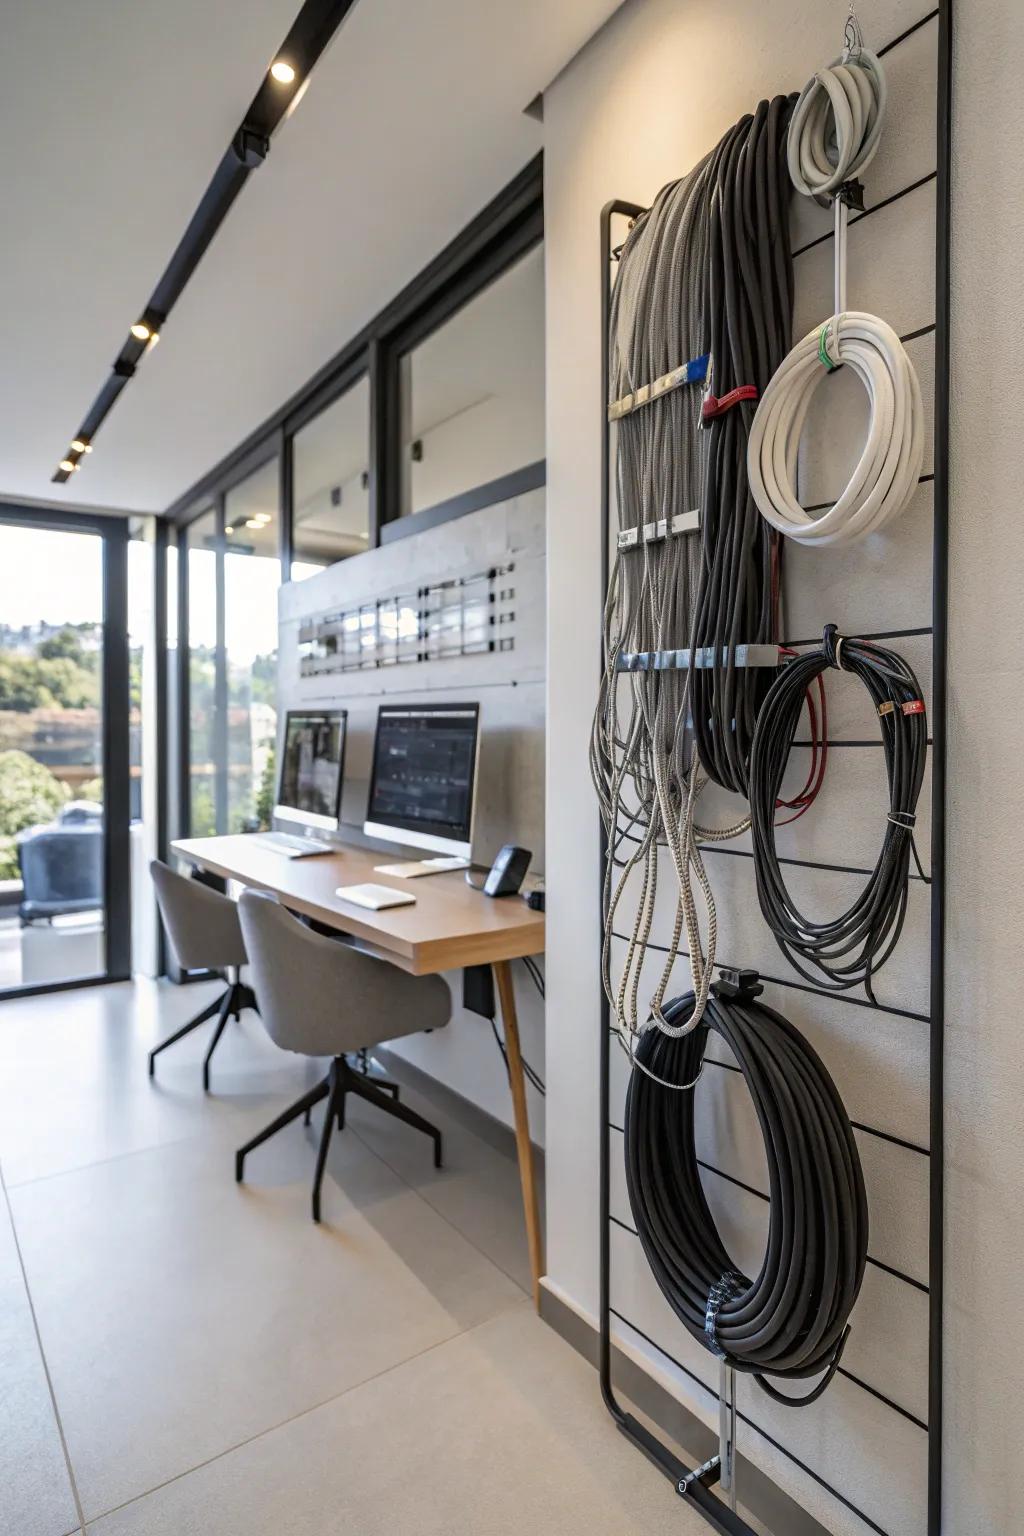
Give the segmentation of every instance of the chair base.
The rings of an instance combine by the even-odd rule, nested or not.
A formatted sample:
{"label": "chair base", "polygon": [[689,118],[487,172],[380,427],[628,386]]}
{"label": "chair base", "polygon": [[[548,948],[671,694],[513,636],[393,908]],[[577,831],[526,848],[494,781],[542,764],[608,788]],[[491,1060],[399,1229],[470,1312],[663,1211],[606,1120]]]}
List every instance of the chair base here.
{"label": "chair base", "polygon": [[258,1012],[255,995],[251,988],[236,980],[231,981],[224,993],[189,1022],[170,1035],[149,1053],[148,1070],[150,1078],[155,1075],[156,1056],[216,1015],[217,1021],[203,1064],[203,1091],[209,1091],[211,1058],[230,1017],[239,1020],[243,1009],[251,1008]]}
{"label": "chair base", "polygon": [[389,1083],[379,1085],[375,1080],[352,1068],[344,1057],[336,1057],[332,1063],[327,1077],[287,1109],[262,1131],[235,1153],[235,1182],[243,1183],[245,1157],[253,1150],[301,1115],[307,1125],[313,1107],[324,1099],[328,1100],[319,1141],[312,1193],[312,1219],[319,1224],[321,1218],[321,1188],[332,1132],[336,1121],[339,1130],[344,1129],[346,1097],[353,1093],[432,1138],[434,1145],[434,1167],[442,1167],[442,1134],[431,1123],[400,1102],[396,1085]]}

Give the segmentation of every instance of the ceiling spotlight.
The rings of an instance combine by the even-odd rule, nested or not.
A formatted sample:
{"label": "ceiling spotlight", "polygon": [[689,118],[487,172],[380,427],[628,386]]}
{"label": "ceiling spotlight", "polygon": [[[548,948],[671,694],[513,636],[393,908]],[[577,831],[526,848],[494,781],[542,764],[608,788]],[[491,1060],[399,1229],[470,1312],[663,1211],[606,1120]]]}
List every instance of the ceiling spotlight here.
{"label": "ceiling spotlight", "polygon": [[263,526],[255,517],[246,520],[244,525],[248,528],[258,530]]}
{"label": "ceiling spotlight", "polygon": [[290,84],[294,81],[296,73],[294,67],[282,59],[277,59],[271,66],[270,73],[274,80],[281,84]]}
{"label": "ceiling spotlight", "polygon": [[74,462],[66,458],[60,461],[59,469],[67,473],[71,473],[78,467]]}
{"label": "ceiling spotlight", "polygon": [[137,340],[141,342],[147,342],[153,334],[150,327],[145,321],[138,321],[130,327],[131,335]]}
{"label": "ceiling spotlight", "polygon": [[71,450],[80,454],[92,452],[92,446],[82,439],[78,438],[71,441]]}
{"label": "ceiling spotlight", "polygon": [[160,334],[157,330],[150,333],[146,350],[151,351],[158,343],[160,339]]}

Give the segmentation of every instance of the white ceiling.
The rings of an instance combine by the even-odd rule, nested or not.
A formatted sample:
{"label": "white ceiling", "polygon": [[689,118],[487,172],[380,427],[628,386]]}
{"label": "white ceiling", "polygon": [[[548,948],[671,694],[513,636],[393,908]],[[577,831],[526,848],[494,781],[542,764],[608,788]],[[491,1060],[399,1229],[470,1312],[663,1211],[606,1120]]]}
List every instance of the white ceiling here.
{"label": "white ceiling", "polygon": [[267,162],[251,178],[169,319],[158,348],[148,354],[97,438],[96,447],[64,493],[49,479],[168,258],[299,5],[297,0],[92,0],[48,0],[4,7],[5,90],[0,97],[0,134],[5,147],[5,236],[0,248],[0,496],[69,499],[85,505],[161,511],[234,447],[358,331],[542,146],[542,127],[522,112],[620,0],[430,0],[359,0],[315,70],[305,97],[275,137]]}

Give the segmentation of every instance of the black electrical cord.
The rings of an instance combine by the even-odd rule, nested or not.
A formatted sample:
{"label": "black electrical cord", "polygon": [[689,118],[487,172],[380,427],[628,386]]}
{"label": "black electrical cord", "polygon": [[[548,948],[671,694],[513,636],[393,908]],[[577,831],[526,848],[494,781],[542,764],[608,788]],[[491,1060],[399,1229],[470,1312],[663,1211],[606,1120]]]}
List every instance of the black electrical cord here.
{"label": "black electrical cord", "polygon": [[[691,642],[692,655],[710,648],[710,666],[694,666],[691,683],[691,711],[695,744],[703,768],[715,782],[734,792],[746,795],[748,758],[757,714],[773,675],[769,668],[738,665],[737,646],[772,644],[779,639],[780,537],[760,516],[750,491],[747,473],[747,442],[757,402],[744,399],[705,421],[701,506],[701,560]],[[791,188],[787,160],[788,125],[795,97],[767,100],[726,134],[713,153],[713,190],[709,200],[703,349],[711,354],[711,388],[718,399],[744,385],[763,392],[790,347],[794,289],[788,213]]]}
{"label": "black electrical cord", "polygon": [[[527,1081],[531,1084],[541,1097],[546,1097],[546,1086],[536,1071],[525,1058],[522,1058],[523,1071]],[[511,1077],[506,1045],[502,1038],[495,1017],[489,1018],[494,1038],[504,1063],[507,1077]]]}
{"label": "black electrical cord", "polygon": [[[913,839],[917,803],[923,780],[927,743],[927,721],[920,686],[911,668],[897,653],[874,643],[839,636],[835,625],[827,625],[821,649],[795,656],[779,673],[759,712],[750,758],[749,794],[755,875],[761,910],[783,953],[805,979],[838,991],[863,983],[873,1002],[872,978],[893,952],[906,918],[911,854],[923,876]],[[878,712],[889,790],[889,802],[880,855],[862,891],[848,909],[833,919],[813,921],[800,911],[785,885],[775,843],[776,806],[807,687],[829,667],[851,672],[861,679]]]}
{"label": "black electrical cord", "polygon": [[[814,1050],[786,1019],[755,1000],[761,989],[743,972],[739,985],[716,982],[701,1024],[686,1035],[672,1038],[653,1026],[642,1037],[628,1088],[624,1132],[628,1198],[641,1244],[662,1293],[691,1336],[735,1369],[753,1374],[766,1393],[795,1407],[812,1401],[822,1393],[837,1368],[849,1333],[848,1319],[859,1292],[867,1256],[868,1215],[863,1176],[850,1122],[831,1078]],[[769,1176],[770,1217],[766,1252],[758,1274],[750,1279],[737,1270],[721,1239],[702,1187],[695,1140],[694,1091],[676,1091],[650,1079],[641,1068],[672,1084],[692,1084],[700,1074],[711,1029],[727,1043],[747,1083],[763,1136]],[[806,1378],[826,1372],[810,1393],[797,1400],[779,1391],[763,1377]],[[693,993],[673,1001],[664,1010],[669,1023],[691,1016]]]}
{"label": "black electrical cord", "polygon": [[523,962],[531,978],[541,997],[545,998],[545,985],[543,976],[533,958],[529,956],[523,956]]}

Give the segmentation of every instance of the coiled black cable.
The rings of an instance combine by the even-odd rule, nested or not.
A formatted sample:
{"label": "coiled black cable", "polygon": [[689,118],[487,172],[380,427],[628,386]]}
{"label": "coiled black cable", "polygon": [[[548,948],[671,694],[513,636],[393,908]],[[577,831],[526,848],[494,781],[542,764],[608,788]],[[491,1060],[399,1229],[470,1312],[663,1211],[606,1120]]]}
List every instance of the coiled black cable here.
{"label": "coiled black cable", "polygon": [[[728,1045],[747,1083],[763,1135],[769,1175],[770,1220],[766,1252],[758,1275],[751,1279],[738,1272],[723,1244],[703,1191],[695,1144],[694,1093],[673,1091],[634,1067],[628,1089],[624,1130],[628,1198],[641,1244],[662,1293],[691,1336],[737,1370],[752,1373],[767,1393],[785,1404],[802,1405],[820,1396],[837,1368],[849,1332],[848,1320],[860,1288],[867,1254],[868,1214],[861,1166],[850,1123],[836,1088],[817,1054],[790,1022],[756,1000],[760,987],[747,981],[740,989],[716,982],[700,1027],[674,1038],[653,1027],[644,1034],[636,1054],[641,1064],[666,1082],[691,1085],[701,1073],[709,1030],[714,1029]],[[762,1377],[805,1378],[824,1372],[825,1378],[800,1400],[779,1392]],[[676,999],[664,1010],[670,1021],[690,1017],[693,994]]]}
{"label": "coiled black cable", "polygon": [[[745,795],[749,753],[757,712],[773,675],[767,668],[737,666],[736,646],[777,642],[781,552],[779,536],[761,517],[751,495],[747,472],[747,443],[756,403],[744,400],[705,423],[701,504],[701,562],[690,645],[713,650],[713,664],[691,674],[691,709],[695,742],[702,767],[717,784]],[[708,208],[707,261],[703,308],[703,351],[711,352],[713,393],[720,398],[739,386],[752,385],[762,392],[790,349],[794,289],[788,211],[791,188],[787,162],[788,124],[795,98],[779,96],[761,104],[724,136],[713,153]]]}
{"label": "coiled black cable", "polygon": [[[755,874],[760,908],[783,953],[805,979],[833,990],[845,990],[861,983],[873,1002],[872,978],[891,955],[901,934],[907,910],[911,854],[921,872],[913,837],[917,802],[922,785],[927,745],[927,721],[919,683],[909,665],[895,652],[877,644],[839,636],[834,624],[825,628],[821,649],[798,655],[781,669],[758,713],[751,753],[748,791]],[[864,684],[878,712],[889,790],[889,802],[880,854],[866,884],[854,902],[837,917],[815,922],[799,910],[783,879],[775,842],[776,806],[807,687],[829,667],[856,674]]]}

